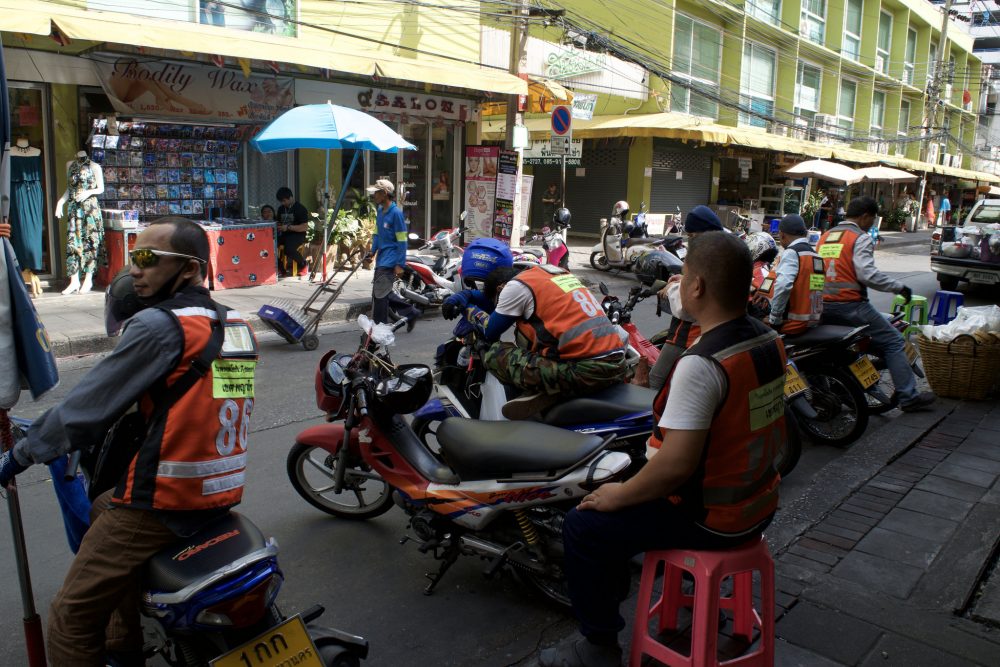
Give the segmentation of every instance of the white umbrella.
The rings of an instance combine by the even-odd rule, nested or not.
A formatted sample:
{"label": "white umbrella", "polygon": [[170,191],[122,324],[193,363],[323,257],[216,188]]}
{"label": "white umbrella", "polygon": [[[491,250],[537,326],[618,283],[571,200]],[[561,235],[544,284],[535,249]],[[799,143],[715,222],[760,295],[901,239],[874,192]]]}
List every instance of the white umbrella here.
{"label": "white umbrella", "polygon": [[876,166],[857,169],[856,172],[863,180],[873,182],[912,182],[918,180],[919,176],[901,170],[879,165]]}
{"label": "white umbrella", "polygon": [[787,175],[802,178],[815,178],[839,184],[850,184],[860,181],[861,178],[854,169],[842,164],[816,159],[799,163],[783,172]]}

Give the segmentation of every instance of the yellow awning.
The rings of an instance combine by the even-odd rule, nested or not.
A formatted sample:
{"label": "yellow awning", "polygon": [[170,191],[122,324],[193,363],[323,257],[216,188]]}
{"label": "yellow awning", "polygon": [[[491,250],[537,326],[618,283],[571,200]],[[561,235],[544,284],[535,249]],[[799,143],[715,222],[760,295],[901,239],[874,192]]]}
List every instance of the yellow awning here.
{"label": "yellow awning", "polygon": [[[573,139],[587,139],[621,137],[650,137],[702,142],[770,150],[818,158],[865,164],[883,163],[913,172],[927,172],[987,183],[1000,183],[999,175],[922,162],[899,156],[868,152],[850,147],[804,140],[772,134],[757,128],[724,126],[691,116],[672,113],[659,113],[622,116],[601,116],[588,121],[573,120]],[[525,122],[533,139],[546,139],[550,132],[550,118],[529,118]],[[495,140],[503,138],[505,130],[505,119],[494,118],[484,121],[483,139]]]}
{"label": "yellow awning", "polygon": [[[0,31],[15,33],[21,33],[48,36],[51,32],[50,13],[25,6],[23,2],[15,8],[11,6],[0,9]],[[6,5],[11,3],[1,3]]]}
{"label": "yellow awning", "polygon": [[[527,82],[501,70],[424,56],[412,59],[372,51],[361,39],[348,49],[317,41],[276,36],[250,32],[236,32],[213,26],[148,18],[140,19],[131,14],[79,9],[47,2],[34,2],[30,14],[34,22],[27,24],[38,34],[49,34],[48,26],[42,29],[41,20],[51,20],[67,38],[177,51],[300,65],[365,76],[372,76],[502,94],[526,94]],[[0,30],[21,32],[25,30],[11,28],[23,2],[0,0]]]}

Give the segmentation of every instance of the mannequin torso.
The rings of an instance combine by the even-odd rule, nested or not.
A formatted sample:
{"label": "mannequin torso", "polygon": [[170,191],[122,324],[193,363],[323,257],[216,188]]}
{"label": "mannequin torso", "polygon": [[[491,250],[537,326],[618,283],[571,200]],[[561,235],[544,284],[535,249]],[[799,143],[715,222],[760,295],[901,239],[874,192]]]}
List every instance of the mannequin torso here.
{"label": "mannequin torso", "polygon": [[25,139],[18,139],[15,146],[11,148],[11,158],[22,157],[36,157],[41,155],[41,150],[35,147],[30,146],[29,142]]}

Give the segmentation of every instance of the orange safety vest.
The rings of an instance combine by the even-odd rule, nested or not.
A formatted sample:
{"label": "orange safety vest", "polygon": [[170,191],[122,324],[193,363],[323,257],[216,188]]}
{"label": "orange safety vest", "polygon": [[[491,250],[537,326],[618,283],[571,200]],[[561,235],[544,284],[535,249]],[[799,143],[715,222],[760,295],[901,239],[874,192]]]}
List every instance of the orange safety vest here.
{"label": "orange safety vest", "polygon": [[[825,282],[825,267],[822,259],[806,242],[792,244],[788,249],[794,251],[798,257],[798,271],[790,292],[785,313],[781,314],[785,320],[779,329],[780,333],[793,335],[803,333],[808,329],[819,324],[822,315],[823,293]],[[776,275],[776,268],[772,268],[758,290],[770,303],[773,298]]]}
{"label": "orange safety vest", "polygon": [[[675,491],[670,500],[688,511],[696,522],[711,530],[728,534],[740,534],[750,530],[768,518],[777,508],[780,477],[773,465],[778,448],[786,436],[783,389],[786,359],[783,344],[778,334],[761,323],[747,316],[730,321],[707,332],[684,355],[700,355],[720,365],[726,377],[727,390],[723,402],[716,411],[707,435],[701,461],[695,473]],[[653,403],[654,429],[648,445],[658,451],[663,445],[665,433],[658,425],[664,411],[674,370],[658,393]]]}
{"label": "orange safety vest", "polygon": [[848,302],[867,301],[867,288],[859,282],[854,265],[854,248],[859,237],[863,234],[854,224],[842,224],[832,228],[823,234],[817,245],[816,252],[824,260],[826,272],[823,300],[827,302]]}
{"label": "orange safety vest", "polygon": [[518,274],[514,280],[526,286],[534,296],[534,312],[530,318],[517,322],[517,331],[525,342],[528,349],[549,358],[568,360],[588,359],[624,350],[624,345],[617,328],[611,323],[597,299],[575,276],[561,268],[546,265],[533,267]]}
{"label": "orange safety vest", "polygon": [[[256,341],[252,331],[239,313],[228,310],[224,346],[208,370],[168,410],[165,417],[149,425],[146,437],[113,494],[113,501],[119,504],[146,509],[171,510],[202,510],[233,506],[241,501],[245,475],[249,419],[253,409],[254,373],[257,357]],[[143,394],[138,407],[148,423],[154,411],[156,398],[182,377],[199,357],[210,340],[213,322],[218,319],[213,303],[207,294],[181,293],[157,307],[173,316],[182,332],[183,350],[178,365],[166,376],[165,385]]]}
{"label": "orange safety vest", "polygon": [[675,345],[686,350],[696,341],[701,334],[700,326],[696,323],[684,320],[678,317],[674,317],[668,329],[665,343]]}

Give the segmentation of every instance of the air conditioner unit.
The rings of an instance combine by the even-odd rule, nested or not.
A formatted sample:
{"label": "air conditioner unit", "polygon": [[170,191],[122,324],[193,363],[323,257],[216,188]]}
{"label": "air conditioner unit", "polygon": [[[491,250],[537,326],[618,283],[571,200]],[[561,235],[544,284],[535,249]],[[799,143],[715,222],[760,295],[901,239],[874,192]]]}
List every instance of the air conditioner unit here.
{"label": "air conditioner unit", "polygon": [[941,160],[940,164],[944,166],[951,166],[951,160],[952,156],[948,153],[944,153]]}
{"label": "air conditioner unit", "polygon": [[951,166],[957,168],[961,168],[962,164],[963,154],[956,154],[952,156],[952,162]]}
{"label": "air conditioner unit", "polygon": [[885,63],[884,57],[880,55],[875,55],[875,70],[881,73],[885,72],[884,71]]}
{"label": "air conditioner unit", "polygon": [[940,144],[930,144],[928,148],[927,161],[932,164],[938,164]]}

